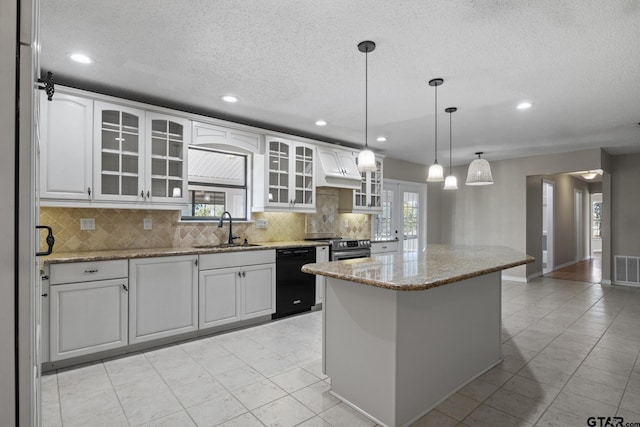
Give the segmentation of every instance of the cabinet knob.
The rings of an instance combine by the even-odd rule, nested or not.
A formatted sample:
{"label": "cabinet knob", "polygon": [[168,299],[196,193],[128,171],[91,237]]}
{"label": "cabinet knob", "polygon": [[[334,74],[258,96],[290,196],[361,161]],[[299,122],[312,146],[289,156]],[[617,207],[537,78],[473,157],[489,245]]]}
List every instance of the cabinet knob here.
{"label": "cabinet knob", "polygon": [[128,288],[127,287],[125,284],[122,284],[122,287],[125,292],[128,292]]}

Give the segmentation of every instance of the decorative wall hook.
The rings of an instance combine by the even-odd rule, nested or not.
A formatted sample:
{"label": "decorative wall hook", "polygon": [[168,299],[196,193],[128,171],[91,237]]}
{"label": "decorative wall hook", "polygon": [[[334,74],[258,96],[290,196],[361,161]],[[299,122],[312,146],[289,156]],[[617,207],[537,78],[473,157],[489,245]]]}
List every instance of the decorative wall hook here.
{"label": "decorative wall hook", "polygon": [[45,90],[47,97],[48,101],[52,101],[52,98],[55,92],[52,72],[48,71],[45,79],[38,79],[39,84],[40,83],[44,83],[44,86],[39,86],[37,87],[41,90]]}

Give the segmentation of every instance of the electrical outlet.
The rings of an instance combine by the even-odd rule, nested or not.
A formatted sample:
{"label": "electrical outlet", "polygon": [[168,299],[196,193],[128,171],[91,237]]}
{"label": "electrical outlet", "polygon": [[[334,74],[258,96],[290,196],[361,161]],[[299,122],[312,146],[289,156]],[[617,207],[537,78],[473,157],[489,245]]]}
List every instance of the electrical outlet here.
{"label": "electrical outlet", "polygon": [[92,231],[95,230],[95,218],[81,218],[80,221],[80,230]]}
{"label": "electrical outlet", "polygon": [[255,227],[258,229],[266,229],[268,226],[268,220],[266,219],[257,219],[255,223]]}
{"label": "electrical outlet", "polygon": [[152,218],[144,218],[143,222],[143,226],[144,230],[152,230]]}

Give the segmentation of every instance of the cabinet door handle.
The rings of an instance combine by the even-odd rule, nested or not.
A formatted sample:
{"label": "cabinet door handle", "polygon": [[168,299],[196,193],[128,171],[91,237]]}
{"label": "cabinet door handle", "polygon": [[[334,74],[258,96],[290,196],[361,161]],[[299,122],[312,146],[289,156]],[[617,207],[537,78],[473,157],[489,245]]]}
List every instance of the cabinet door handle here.
{"label": "cabinet door handle", "polygon": [[127,287],[125,284],[122,284],[122,287],[125,292],[128,292],[128,288]]}
{"label": "cabinet door handle", "polygon": [[195,259],[194,263],[195,261],[195,266],[198,266],[198,259]]}
{"label": "cabinet door handle", "polygon": [[147,191],[147,198],[150,198],[150,191]]}
{"label": "cabinet door handle", "polygon": [[55,241],[51,227],[42,225],[36,225],[35,228],[38,229],[43,229],[47,230],[47,235],[45,240],[47,245],[47,250],[45,251],[37,251],[34,256],[47,256],[51,254],[52,252]]}
{"label": "cabinet door handle", "polygon": [[91,197],[91,189],[89,186],[87,190],[88,196],[90,199]]}
{"label": "cabinet door handle", "polygon": [[141,190],[140,196],[144,199],[144,192],[145,191]]}
{"label": "cabinet door handle", "polygon": [[243,270],[242,275],[243,278],[246,277],[246,272],[244,271]]}
{"label": "cabinet door handle", "polygon": [[238,275],[238,277],[242,277],[242,274],[239,270]]}
{"label": "cabinet door handle", "polygon": [[93,269],[89,270],[85,270],[84,273],[87,274],[94,274],[98,272],[100,270],[96,269]]}
{"label": "cabinet door handle", "polygon": [[295,300],[294,299],[293,304],[300,304],[301,302],[301,300]]}

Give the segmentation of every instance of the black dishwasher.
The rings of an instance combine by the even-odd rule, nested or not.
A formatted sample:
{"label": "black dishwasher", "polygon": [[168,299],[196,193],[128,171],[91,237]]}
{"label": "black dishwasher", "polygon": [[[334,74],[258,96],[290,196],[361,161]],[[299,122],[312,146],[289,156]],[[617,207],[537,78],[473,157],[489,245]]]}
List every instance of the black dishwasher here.
{"label": "black dishwasher", "polygon": [[274,319],[310,310],[311,306],[315,305],[315,275],[305,273],[301,271],[302,265],[316,262],[316,252],[315,247],[302,247],[304,248],[286,249],[278,249],[276,253],[276,311],[272,316]]}

